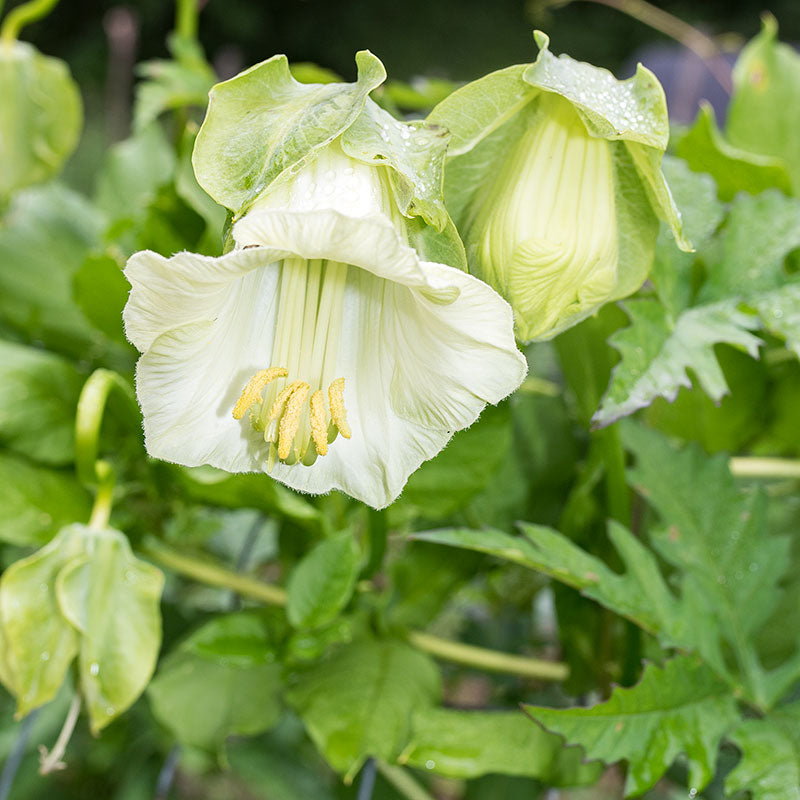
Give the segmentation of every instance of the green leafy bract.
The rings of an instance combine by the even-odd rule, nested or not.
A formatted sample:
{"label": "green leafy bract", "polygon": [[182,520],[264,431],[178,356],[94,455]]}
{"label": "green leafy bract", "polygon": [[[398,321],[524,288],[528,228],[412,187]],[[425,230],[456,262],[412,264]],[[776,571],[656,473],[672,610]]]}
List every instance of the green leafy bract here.
{"label": "green leafy bract", "polygon": [[77,144],[82,124],[82,105],[79,91],[64,62],[41,54],[33,47],[25,42],[16,41],[0,45],[0,95],[3,99],[0,110],[0,206],[4,205],[12,193],[20,188],[45,181],[56,175]]}
{"label": "green leafy bract", "polygon": [[6,570],[0,580],[0,626],[4,651],[0,677],[17,699],[17,715],[21,717],[54,697],[65,678],[67,669],[77,655],[81,686],[93,733],[97,733],[127,709],[143,691],[155,667],[161,636],[159,604],[163,580],[160,570],[133,557],[126,537],[118,531],[73,524],[63,529],[54,540],[30,557],[17,561]]}
{"label": "green leafy bract", "polygon": [[581,744],[589,759],[600,759],[610,764],[625,758],[629,764],[625,790],[626,797],[642,793],[654,785],[678,755],[685,752],[689,767],[689,785],[696,791],[701,789],[712,779],[719,742],[739,720],[735,702],[728,689],[701,661],[691,657],[676,657],[666,662],[663,668],[650,664],[646,666],[640,684],[628,689],[616,688],[608,701],[589,708],[554,709],[537,706],[525,706],[526,711],[545,728],[564,737],[569,744]]}
{"label": "green leafy bract", "polygon": [[387,639],[363,639],[339,648],[330,655],[300,674],[288,694],[289,701],[302,719],[312,739],[334,769],[345,773],[345,780],[350,782],[368,756],[393,762],[407,742],[410,731],[412,711],[434,703],[439,699],[440,681],[438,670],[427,656],[399,640]]}
{"label": "green leafy bract", "polygon": [[288,168],[299,169],[313,157],[315,150],[329,143],[352,125],[364,107],[368,94],[385,80],[386,74],[381,62],[367,50],[356,55],[359,74],[357,83],[299,84],[291,75],[286,57],[278,55],[251,68],[230,80],[216,85],[211,91],[208,112],[197,138],[192,159],[199,184],[217,201],[239,215]]}

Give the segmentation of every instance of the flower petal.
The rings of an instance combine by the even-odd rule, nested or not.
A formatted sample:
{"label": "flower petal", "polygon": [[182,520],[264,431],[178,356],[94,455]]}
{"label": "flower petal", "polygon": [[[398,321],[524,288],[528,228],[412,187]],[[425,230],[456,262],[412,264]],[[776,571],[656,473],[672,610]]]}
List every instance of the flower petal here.
{"label": "flower petal", "polygon": [[[172,328],[156,338],[139,361],[136,378],[137,394],[143,411],[146,447],[151,456],[189,466],[209,464],[234,472],[256,471],[263,468],[253,454],[262,435],[232,417],[232,409],[249,378],[269,362],[273,341],[278,270],[270,266],[245,273],[239,280],[228,285],[225,298],[201,317]],[[183,286],[178,293],[174,285],[164,284],[165,304],[182,297]]]}
{"label": "flower petal", "polygon": [[141,352],[145,352],[157,337],[171,329],[191,323],[214,319],[221,308],[228,303],[231,285],[253,270],[284,258],[287,254],[261,248],[237,250],[218,258],[183,252],[168,259],[152,251],[141,251],[130,257],[124,273],[132,288],[123,316],[127,337]]}

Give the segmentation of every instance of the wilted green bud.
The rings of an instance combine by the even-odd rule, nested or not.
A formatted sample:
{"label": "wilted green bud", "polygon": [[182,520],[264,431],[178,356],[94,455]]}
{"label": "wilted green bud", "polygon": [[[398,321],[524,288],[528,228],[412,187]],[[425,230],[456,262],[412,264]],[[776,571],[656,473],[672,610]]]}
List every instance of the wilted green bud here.
{"label": "wilted green bud", "polygon": [[82,105],[79,91],[64,62],[43,55],[30,45],[19,41],[0,43],[0,164],[0,207],[15,190],[47,180],[58,172],[77,144],[82,124]]}
{"label": "wilted green bud", "polygon": [[521,340],[547,339],[582,320],[605,303],[633,293],[645,279],[652,262],[659,218],[669,222],[681,246],[680,221],[659,166],[669,135],[664,94],[656,78],[641,65],[632,79],[618,82],[609,72],[549,52],[545,35],[536,33],[541,52],[535,64],[514,66],[491,74],[452,94],[432,112],[430,120],[449,128],[453,136],[445,179],[447,205],[465,242],[470,270],[496,288],[513,306],[518,336]]}

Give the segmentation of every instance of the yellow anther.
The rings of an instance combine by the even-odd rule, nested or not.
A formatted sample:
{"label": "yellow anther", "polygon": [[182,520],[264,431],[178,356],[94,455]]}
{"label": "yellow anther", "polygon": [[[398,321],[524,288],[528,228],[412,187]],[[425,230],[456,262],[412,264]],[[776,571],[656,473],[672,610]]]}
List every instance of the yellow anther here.
{"label": "yellow anther", "polygon": [[347,415],[343,396],[345,379],[341,377],[334,380],[330,385],[328,390],[331,418],[342,436],[347,439],[351,438],[351,431],[347,421]]}
{"label": "yellow anther", "polygon": [[297,381],[292,384],[293,389],[285,403],[285,408],[281,417],[279,429],[278,458],[282,460],[287,459],[291,451],[294,438],[298,431],[301,419],[302,407],[310,390],[309,383]]}
{"label": "yellow anther", "polygon": [[328,450],[327,431],[327,418],[322,391],[318,390],[312,394],[309,402],[310,410],[310,415],[311,433],[317,452],[321,456],[326,455]]}
{"label": "yellow anther", "polygon": [[279,417],[289,397],[297,386],[299,382],[293,382],[279,392],[271,408],[269,415],[269,423]]}
{"label": "yellow anther", "polygon": [[248,382],[243,391],[233,410],[233,417],[238,420],[243,418],[244,414],[253,404],[262,400],[261,393],[264,388],[272,381],[278,378],[287,376],[287,369],[280,367],[272,367],[257,372]]}

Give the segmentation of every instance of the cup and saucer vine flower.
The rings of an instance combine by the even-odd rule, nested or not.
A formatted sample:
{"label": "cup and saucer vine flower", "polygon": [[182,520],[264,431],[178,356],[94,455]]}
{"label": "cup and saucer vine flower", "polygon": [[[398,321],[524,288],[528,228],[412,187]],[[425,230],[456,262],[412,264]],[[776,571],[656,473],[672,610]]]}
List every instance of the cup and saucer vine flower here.
{"label": "cup and saucer vine flower", "polygon": [[518,337],[525,341],[548,339],[594,313],[602,304],[630,295],[643,284],[653,260],[660,219],[668,223],[682,249],[691,249],[682,237],[680,218],[660,168],[668,137],[668,115],[663,91],[656,77],[640,64],[634,77],[620,82],[609,71],[549,52],[549,39],[537,30],[535,37],[540,50],[537,61],[496,71],[454,92],[432,111],[428,119],[451,130],[445,185],[446,202],[465,243],[470,272],[487,281],[512,304]]}
{"label": "cup and saucer vine flower", "polygon": [[497,403],[519,386],[527,366],[514,343],[511,308],[494,290],[464,270],[463,249],[441,199],[442,163],[448,134],[423,122],[401,123],[379,108],[367,95],[386,78],[382,64],[368,52],[358,53],[359,77],[355,84],[299,84],[291,77],[285,57],[277,56],[216,87],[194,150],[194,167],[201,187],[232,211],[231,251],[217,258],[181,252],[169,259],[149,251],[133,254],[124,272],[133,287],[124,314],[128,338],[142,353],[137,370],[137,393],[143,410],[146,444],[152,456],[190,466],[208,464],[233,472],[264,471],[297,490],[318,494],[337,488],[379,509],[396,499],[411,472],[442,449],[455,431],[471,425],[487,403]]}

